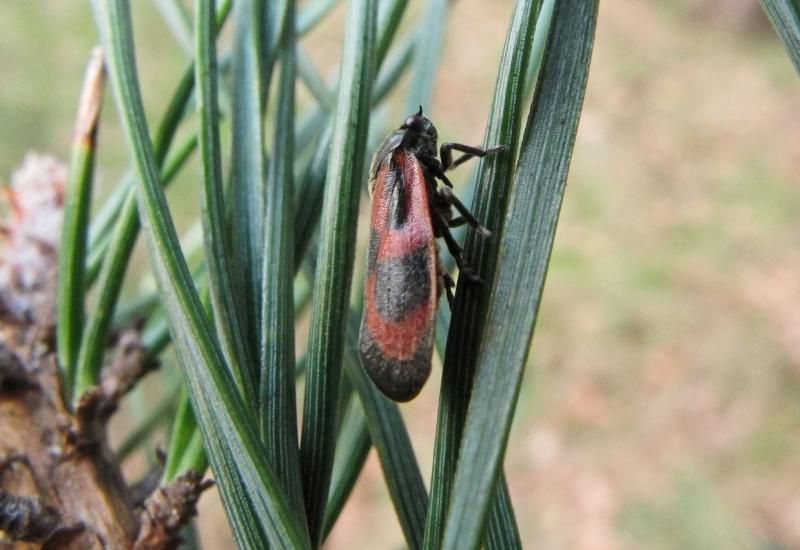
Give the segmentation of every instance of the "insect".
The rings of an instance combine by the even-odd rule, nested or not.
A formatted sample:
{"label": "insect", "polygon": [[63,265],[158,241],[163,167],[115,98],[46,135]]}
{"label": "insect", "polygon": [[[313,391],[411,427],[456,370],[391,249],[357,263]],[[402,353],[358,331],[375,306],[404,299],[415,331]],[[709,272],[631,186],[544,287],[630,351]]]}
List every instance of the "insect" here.
{"label": "insect", "polygon": [[[359,353],[365,369],[378,388],[394,401],[408,401],[418,394],[430,374],[436,309],[440,294],[444,289],[452,306],[454,281],[439,259],[436,238],[441,237],[455,259],[461,274],[476,282],[481,281],[464,262],[461,248],[450,232],[451,227],[468,224],[486,238],[491,234],[451,192],[452,185],[445,172],[472,158],[504,150],[503,145],[486,149],[448,142],[441,145],[437,159],[437,130],[421,109],[410,117],[383,141],[372,161],[369,173],[369,187],[372,204],[364,312],[359,337]],[[453,150],[462,154],[453,159]],[[454,218],[452,208],[460,215]]]}

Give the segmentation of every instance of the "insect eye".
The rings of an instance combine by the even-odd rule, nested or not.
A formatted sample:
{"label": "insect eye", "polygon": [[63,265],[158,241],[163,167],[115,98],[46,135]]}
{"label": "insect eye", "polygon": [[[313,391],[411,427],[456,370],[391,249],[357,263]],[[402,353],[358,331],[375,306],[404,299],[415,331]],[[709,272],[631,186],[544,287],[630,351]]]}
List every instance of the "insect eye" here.
{"label": "insect eye", "polygon": [[425,124],[425,120],[423,117],[416,115],[412,115],[407,118],[401,128],[405,129],[409,129],[417,133],[423,133],[426,127]]}

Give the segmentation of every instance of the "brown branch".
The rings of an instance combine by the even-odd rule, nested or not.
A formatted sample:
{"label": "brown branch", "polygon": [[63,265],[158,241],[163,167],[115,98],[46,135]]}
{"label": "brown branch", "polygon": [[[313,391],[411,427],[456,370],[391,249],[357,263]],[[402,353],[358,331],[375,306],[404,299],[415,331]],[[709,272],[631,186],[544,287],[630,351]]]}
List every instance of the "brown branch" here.
{"label": "brown branch", "polygon": [[34,548],[84,549],[103,548],[173,548],[179,543],[178,529],[193,515],[198,496],[210,485],[197,474],[187,474],[167,487],[154,490],[141,506],[143,496],[126,484],[107,442],[107,423],[119,400],[156,364],[144,355],[137,331],[124,331],[114,344],[113,360],[104,367],[101,383],[83,395],[74,413],[65,399],[61,375],[55,359],[55,280],[60,213],[62,208],[64,171],[49,157],[31,157],[24,168],[26,180],[8,192],[12,198],[11,219],[3,225],[0,250],[0,435],[0,548]]}
{"label": "brown branch", "polygon": [[[67,409],[61,395],[61,382],[52,351],[48,349],[43,356],[32,356],[25,366],[25,378],[5,385],[0,393],[0,431],[4,436],[0,441],[0,458],[6,457],[26,467],[8,467],[0,480],[0,487],[14,506],[8,508],[10,526],[14,525],[13,515],[26,521],[15,525],[47,525],[49,535],[44,542],[56,543],[63,548],[129,547],[138,532],[138,524],[126,484],[114,463],[103,434],[92,441],[75,435],[80,432],[76,420]],[[13,539],[27,531],[4,530],[6,536]],[[33,531],[40,535],[44,533],[43,527]],[[69,534],[69,542],[63,538]]]}
{"label": "brown branch", "polygon": [[98,430],[103,431],[107,420],[117,408],[119,400],[127,394],[148,373],[158,367],[158,361],[148,357],[137,330],[130,329],[122,332],[117,340],[113,358],[101,371],[101,382],[99,386],[91,387],[80,397],[76,412],[79,427],[78,431],[83,437],[94,438]]}
{"label": "brown branch", "polygon": [[50,538],[61,523],[61,516],[55,508],[43,504],[38,497],[18,497],[0,489],[0,530],[4,531],[8,536],[14,540],[29,542],[43,542]]}
{"label": "brown branch", "polygon": [[213,485],[212,481],[202,479],[202,475],[193,470],[179,477],[167,486],[157,490],[146,500],[144,510],[141,514],[140,520],[142,526],[134,546],[136,550],[166,549],[175,548],[180,544],[181,540],[178,535],[179,530],[190,518],[196,514],[196,504],[202,492]]}

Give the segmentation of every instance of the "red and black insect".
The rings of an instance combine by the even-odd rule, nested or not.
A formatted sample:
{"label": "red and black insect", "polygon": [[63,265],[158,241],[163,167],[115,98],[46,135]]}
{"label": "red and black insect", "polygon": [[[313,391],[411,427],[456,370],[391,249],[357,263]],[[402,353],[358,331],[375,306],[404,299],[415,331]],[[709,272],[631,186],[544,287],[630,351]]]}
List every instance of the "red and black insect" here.
{"label": "red and black insect", "polygon": [[[417,395],[430,374],[437,301],[443,288],[452,304],[454,281],[439,260],[435,238],[443,238],[461,273],[474,281],[480,281],[464,262],[461,248],[450,232],[450,228],[467,223],[486,236],[490,234],[451,191],[452,185],[445,172],[471,158],[502,150],[503,146],[486,149],[448,142],[442,144],[439,150],[441,160],[437,159],[437,131],[420,107],[419,112],[408,117],[400,128],[389,135],[380,146],[372,161],[369,174],[369,187],[373,202],[372,206],[364,312],[359,337],[359,351],[363,365],[376,386],[386,395],[395,401],[408,401]],[[459,217],[452,217],[452,207],[458,211]],[[453,160],[453,150],[463,153]],[[437,178],[445,186],[438,186]]]}

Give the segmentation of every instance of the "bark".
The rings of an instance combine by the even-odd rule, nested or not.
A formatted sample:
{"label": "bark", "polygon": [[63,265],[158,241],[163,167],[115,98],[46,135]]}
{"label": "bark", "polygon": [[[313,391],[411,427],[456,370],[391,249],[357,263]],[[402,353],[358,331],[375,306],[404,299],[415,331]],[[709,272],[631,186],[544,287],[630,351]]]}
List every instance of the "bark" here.
{"label": "bark", "polygon": [[136,332],[124,332],[117,340],[111,362],[103,370],[102,383],[86,392],[73,411],[64,398],[61,374],[56,362],[54,305],[58,234],[63,195],[63,169],[48,157],[32,157],[6,192],[10,215],[6,224],[0,224],[0,409],[0,548],[53,548],[76,549],[173,548],[179,544],[178,530],[194,514],[196,501],[207,485],[196,472],[187,474],[166,487],[156,488],[143,502],[125,482],[107,442],[107,423],[121,397],[154,365],[145,361]]}

